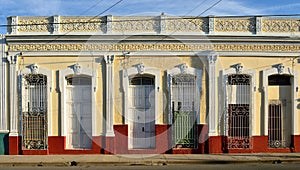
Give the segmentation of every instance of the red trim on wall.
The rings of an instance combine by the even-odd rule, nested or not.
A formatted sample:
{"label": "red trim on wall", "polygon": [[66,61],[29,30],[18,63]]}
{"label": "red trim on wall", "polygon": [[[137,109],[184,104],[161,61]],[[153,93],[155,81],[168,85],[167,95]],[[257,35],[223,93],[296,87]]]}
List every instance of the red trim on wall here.
{"label": "red trim on wall", "polygon": [[48,146],[49,154],[100,154],[102,150],[102,138],[104,138],[100,136],[92,137],[92,148],[90,149],[65,149],[66,143],[66,137],[64,136],[49,136],[48,139]]}
{"label": "red trim on wall", "polygon": [[292,135],[291,140],[292,145],[293,147],[291,151],[294,152],[300,152],[300,135]]}
{"label": "red trim on wall", "polygon": [[21,137],[19,136],[9,136],[9,155],[19,155],[20,153],[21,141]]}
{"label": "red trim on wall", "polygon": [[208,153],[213,154],[219,154],[223,153],[223,144],[222,146],[224,139],[222,136],[209,136],[208,141]]}
{"label": "red trim on wall", "polygon": [[115,149],[113,153],[116,154],[153,154],[166,153],[169,149],[170,144],[169,144],[168,140],[169,136],[168,129],[169,129],[169,125],[155,125],[156,131],[155,130],[156,136],[156,145],[155,149],[147,149],[129,150],[128,147],[128,125],[114,125],[115,135]]}
{"label": "red trim on wall", "polygon": [[252,152],[258,153],[261,152],[267,152],[268,150],[268,136],[253,136],[252,139]]}

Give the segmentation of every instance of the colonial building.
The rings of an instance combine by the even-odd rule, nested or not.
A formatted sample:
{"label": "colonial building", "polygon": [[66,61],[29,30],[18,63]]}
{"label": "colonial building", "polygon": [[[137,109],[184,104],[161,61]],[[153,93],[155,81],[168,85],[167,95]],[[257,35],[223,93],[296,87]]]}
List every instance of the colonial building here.
{"label": "colonial building", "polygon": [[1,154],[93,154],[170,153],[239,153],[270,152],[300,152],[300,128],[298,80],[300,45],[300,25],[299,18],[265,17],[172,17],[164,15],[156,16],[113,16],[109,15],[104,17],[60,16],[32,17],[16,16],[8,17],[8,31],[6,35],[1,36],[1,43],[0,94],[2,99],[0,103],[0,123]]}

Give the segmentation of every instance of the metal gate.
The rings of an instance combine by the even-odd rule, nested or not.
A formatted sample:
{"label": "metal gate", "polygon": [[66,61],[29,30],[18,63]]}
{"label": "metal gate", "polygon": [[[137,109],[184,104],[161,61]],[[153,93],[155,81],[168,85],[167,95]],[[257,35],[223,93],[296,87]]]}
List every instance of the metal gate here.
{"label": "metal gate", "polygon": [[228,132],[227,145],[228,149],[236,149],[240,148],[243,149],[250,148],[250,139],[249,126],[250,104],[250,84],[251,78],[249,75],[241,74],[235,74],[233,75],[229,75],[227,81],[227,98],[228,106],[227,104],[228,112],[227,124],[228,126]]}
{"label": "metal gate", "polygon": [[196,88],[196,78],[194,75],[186,74],[180,74],[172,77],[171,92],[171,99],[173,119],[172,131],[173,141],[173,147],[180,148],[197,148],[197,117],[195,108],[196,100],[197,93]]}
{"label": "metal gate", "polygon": [[22,86],[22,145],[23,149],[33,149],[40,150],[47,149],[48,142],[47,140],[48,136],[47,129],[47,76],[40,74],[28,74],[23,77]]}
{"label": "metal gate", "polygon": [[284,119],[282,111],[282,102],[279,100],[272,100],[269,105],[268,132],[268,146],[272,148],[287,147],[286,142],[284,138],[283,130],[284,124]]}

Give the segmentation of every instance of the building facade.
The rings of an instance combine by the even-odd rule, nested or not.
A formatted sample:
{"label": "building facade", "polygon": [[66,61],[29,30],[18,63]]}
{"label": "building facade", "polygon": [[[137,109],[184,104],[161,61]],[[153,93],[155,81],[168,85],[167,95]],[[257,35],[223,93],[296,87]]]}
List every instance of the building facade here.
{"label": "building facade", "polygon": [[30,17],[16,16],[8,17],[8,34],[1,36],[1,89],[0,139],[4,141],[0,150],[2,154],[116,154],[147,153],[151,154],[166,153],[246,153],[269,152],[300,152],[300,127],[298,81],[300,42],[300,18],[252,17],[172,17],[164,15],[156,16],[108,16],[99,17],[81,17],[60,16]]}

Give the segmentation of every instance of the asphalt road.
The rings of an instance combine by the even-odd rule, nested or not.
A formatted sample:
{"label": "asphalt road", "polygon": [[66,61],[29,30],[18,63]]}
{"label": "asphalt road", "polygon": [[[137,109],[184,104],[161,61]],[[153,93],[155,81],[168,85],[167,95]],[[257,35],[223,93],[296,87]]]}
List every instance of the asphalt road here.
{"label": "asphalt road", "polygon": [[48,166],[50,167],[42,166],[31,167],[29,166],[17,166],[13,167],[9,166],[0,167],[0,170],[9,170],[7,169],[16,170],[30,170],[34,169],[41,170],[65,170],[63,169],[70,170],[135,170],[139,169],[144,170],[153,170],[151,169],[160,170],[196,170],[194,169],[201,170],[220,170],[218,169],[225,170],[263,170],[267,169],[276,170],[299,170],[300,168],[300,163],[283,163],[279,164],[200,164],[194,165],[196,164],[184,165],[172,165],[150,166],[142,166],[138,165],[126,166],[81,166],[59,167],[54,167]]}

